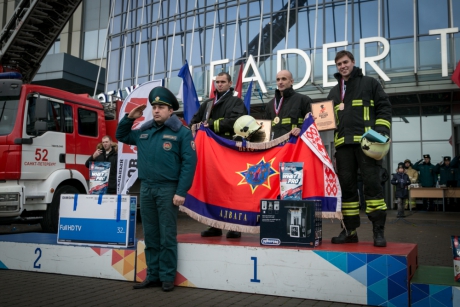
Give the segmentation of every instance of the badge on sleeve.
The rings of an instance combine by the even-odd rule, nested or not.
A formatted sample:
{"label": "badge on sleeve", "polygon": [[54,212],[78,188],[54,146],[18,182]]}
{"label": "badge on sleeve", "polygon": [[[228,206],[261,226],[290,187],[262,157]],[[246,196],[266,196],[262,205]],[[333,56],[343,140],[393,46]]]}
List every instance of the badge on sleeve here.
{"label": "badge on sleeve", "polygon": [[194,141],[192,139],[191,144],[191,146],[194,151],[196,150],[196,146]]}

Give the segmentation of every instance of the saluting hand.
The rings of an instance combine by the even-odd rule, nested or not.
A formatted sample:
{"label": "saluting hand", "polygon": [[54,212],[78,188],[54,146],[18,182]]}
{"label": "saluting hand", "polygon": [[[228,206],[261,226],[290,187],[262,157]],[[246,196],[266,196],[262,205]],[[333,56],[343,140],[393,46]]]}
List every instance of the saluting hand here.
{"label": "saluting hand", "polygon": [[143,112],[147,106],[145,105],[140,105],[133,109],[132,109],[128,115],[128,118],[135,119],[140,118],[143,114]]}

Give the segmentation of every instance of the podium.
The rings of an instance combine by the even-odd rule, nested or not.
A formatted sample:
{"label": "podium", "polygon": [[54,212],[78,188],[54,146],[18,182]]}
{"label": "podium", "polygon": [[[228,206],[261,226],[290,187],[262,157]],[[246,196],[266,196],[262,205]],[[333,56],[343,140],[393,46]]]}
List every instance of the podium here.
{"label": "podium", "polygon": [[[181,286],[291,297],[367,305],[396,306],[409,306],[409,282],[417,267],[417,248],[416,244],[388,243],[386,248],[375,248],[372,242],[337,245],[326,242],[315,248],[261,246],[257,235],[244,235],[241,239],[229,240],[224,237],[203,238],[198,234],[184,234],[178,236],[178,267],[175,284]],[[146,276],[145,258],[143,252],[145,246],[143,241],[138,241],[137,256],[136,281],[143,281]]]}
{"label": "podium", "polygon": [[80,245],[65,245],[57,244],[57,234],[33,233],[24,233],[22,234],[13,234],[0,236],[0,269],[6,269],[30,271],[100,278],[129,281],[134,281],[136,252],[135,248],[125,249],[95,247]]}

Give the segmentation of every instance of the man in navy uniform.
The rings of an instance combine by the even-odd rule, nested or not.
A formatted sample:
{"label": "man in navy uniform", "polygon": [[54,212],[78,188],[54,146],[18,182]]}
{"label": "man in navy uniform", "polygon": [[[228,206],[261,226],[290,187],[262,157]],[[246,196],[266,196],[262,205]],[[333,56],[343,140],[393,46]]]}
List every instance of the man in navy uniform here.
{"label": "man in navy uniform", "polygon": [[451,157],[449,156],[444,156],[442,162],[436,165],[435,169],[435,173],[440,175],[439,181],[439,185],[443,185],[446,186],[454,181],[456,181],[457,173],[457,169],[452,166],[451,163]]}
{"label": "man in navy uniform", "polygon": [[[429,154],[424,154],[422,159],[418,161],[413,165],[413,169],[419,171],[419,182],[422,187],[436,187],[437,178],[436,169],[435,165],[431,164],[431,158]],[[430,198],[423,198],[423,206],[429,210],[433,209],[433,200]]]}

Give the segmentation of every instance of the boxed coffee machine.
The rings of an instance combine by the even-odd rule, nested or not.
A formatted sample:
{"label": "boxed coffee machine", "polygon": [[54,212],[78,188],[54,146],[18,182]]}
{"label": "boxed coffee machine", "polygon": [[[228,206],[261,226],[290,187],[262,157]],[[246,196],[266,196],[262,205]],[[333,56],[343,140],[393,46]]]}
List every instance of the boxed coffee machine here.
{"label": "boxed coffee machine", "polygon": [[260,204],[261,211],[260,228],[260,241],[261,245],[295,246],[299,247],[312,247],[319,246],[322,241],[322,234],[321,201],[317,200],[271,200],[263,199]]}

